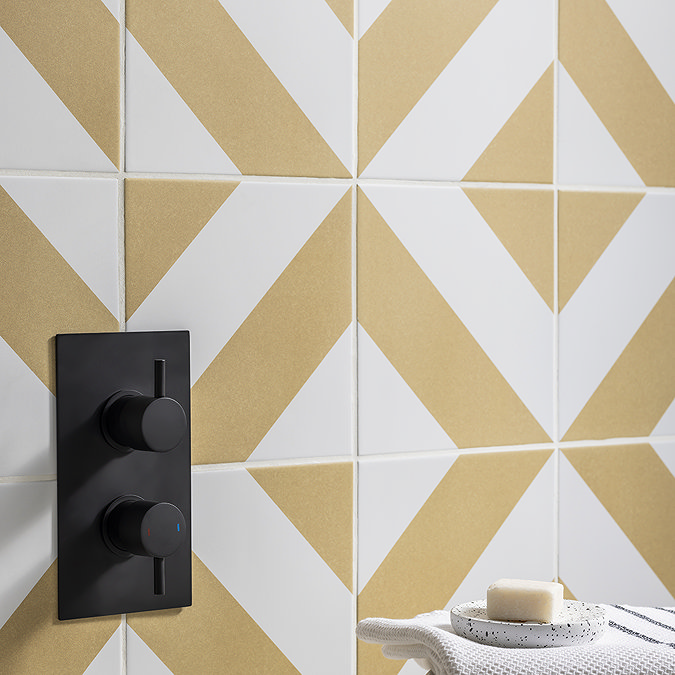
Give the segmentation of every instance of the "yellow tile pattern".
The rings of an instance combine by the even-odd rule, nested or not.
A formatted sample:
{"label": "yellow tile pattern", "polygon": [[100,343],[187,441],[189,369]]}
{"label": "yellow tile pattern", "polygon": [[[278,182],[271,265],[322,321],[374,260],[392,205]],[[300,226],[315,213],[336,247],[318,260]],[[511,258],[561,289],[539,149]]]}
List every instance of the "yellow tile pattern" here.
{"label": "yellow tile pattern", "polygon": [[[529,516],[569,510],[576,496],[563,480],[559,494],[553,485],[553,462],[585,488],[592,523],[612,523],[612,545],[645,563],[635,584],[662,604],[675,604],[673,565],[675,390],[675,244],[675,102],[662,73],[609,0],[537,0],[555,18],[532,29],[540,44],[536,73],[528,71],[530,40],[522,40],[521,70],[498,91],[481,88],[504,56],[486,37],[519,35],[534,4],[512,0],[297,0],[297,12],[271,0],[251,0],[252,11],[221,0],[14,0],[0,6],[0,52],[21,60],[51,102],[118,171],[108,177],[119,189],[122,317],[112,314],[60,240],[0,185],[0,367],[18,362],[45,390],[54,393],[53,335],[60,332],[117,331],[123,319],[140,330],[180,328],[194,320],[193,348],[210,354],[192,385],[193,480],[210,477],[218,484],[208,499],[238,504],[227,514],[212,510],[206,498],[195,511],[192,608],[128,616],[128,625],[173,675],[214,672],[316,675],[321,657],[294,627],[311,620],[349,664],[349,673],[326,661],[326,675],[394,675],[404,664],[384,659],[378,646],[355,643],[353,619],[371,616],[407,617],[444,606],[463,593],[477,594],[510,563],[499,547],[514,533],[541,554],[541,577],[554,576],[554,535],[532,539]],[[17,606],[0,594],[0,672],[84,673],[123,622],[119,616],[60,623],[56,617],[56,560]],[[208,307],[196,297],[174,298],[186,311],[178,318],[154,296],[196,249],[206,232],[221,227],[237,256],[255,217],[261,227],[252,264]],[[561,119],[563,74],[577,87],[603,134],[634,170],[639,184],[558,183],[566,135],[587,133],[580,120]],[[99,181],[101,167],[80,156],[27,96],[0,110],[0,125],[34,124],[63,165],[44,166],[28,152],[20,170],[0,152],[1,179],[48,180],[48,170],[80,172],[66,180]],[[426,424],[442,447],[412,443],[402,461],[389,447],[366,448],[359,433],[389,413],[399,426]],[[155,129],[179,168],[136,168],[129,129],[140,120]],[[447,240],[480,263],[483,277],[451,283],[428,260],[450,254]],[[449,81],[484,95],[478,111],[461,130],[442,124],[457,101],[440,86]],[[196,137],[228,159],[232,170],[180,168]],[[288,602],[283,623],[275,615],[286,585],[299,584],[298,603],[329,597],[319,616],[303,616]],[[408,196],[445,192],[461,196],[443,213],[406,212]],[[17,554],[0,539],[0,568],[13,569],[36,554],[27,543]],[[583,599],[584,578],[573,567],[559,569],[568,597]],[[463,132],[478,138],[456,176],[442,162],[460,152]],[[365,521],[383,495],[393,514],[371,535]],[[376,466],[387,476],[402,475],[400,461],[408,462],[404,482],[383,486],[359,473]],[[261,600],[250,568],[271,570],[275,587]],[[518,340],[533,336],[532,364],[517,362]],[[486,319],[484,306],[510,283],[511,296]],[[223,534],[235,522],[244,545],[231,551]],[[217,321],[238,311],[243,317],[229,335]],[[166,116],[153,120],[148,101],[170,102]],[[10,483],[56,481],[43,475],[3,478]],[[299,35],[314,51],[300,59],[292,43]],[[612,569],[610,583],[601,601],[620,601]],[[265,522],[262,513],[279,529],[248,531],[248,522]],[[560,541],[560,560],[574,557],[566,531]],[[539,377],[552,379],[539,400],[532,394]],[[311,223],[302,237],[293,230],[302,212]],[[605,311],[607,333],[587,327]],[[0,429],[32,424],[0,417]],[[142,71],[146,100],[131,86]],[[429,219],[437,231],[418,248]],[[251,560],[262,537],[267,559]],[[295,237],[299,244],[290,254],[279,242]],[[437,151],[441,168],[419,160]],[[123,103],[120,73],[127,71],[129,86]],[[185,283],[202,270],[194,258]],[[212,268],[214,284],[231,270]],[[338,150],[340,132],[354,151]],[[0,78],[14,76],[0,59]],[[147,142],[144,159],[159,151]],[[434,113],[438,126],[420,123]]]}

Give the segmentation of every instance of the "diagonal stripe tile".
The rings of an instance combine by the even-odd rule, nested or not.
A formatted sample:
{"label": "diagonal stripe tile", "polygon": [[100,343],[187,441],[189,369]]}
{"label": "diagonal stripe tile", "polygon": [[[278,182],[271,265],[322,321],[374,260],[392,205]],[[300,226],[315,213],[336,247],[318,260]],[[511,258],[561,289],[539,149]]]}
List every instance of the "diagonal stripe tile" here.
{"label": "diagonal stripe tile", "polygon": [[249,174],[269,174],[290,176],[309,175],[348,177],[349,173],[222,6],[217,0],[197,0],[187,3],[176,0],[129,0],[125,17],[128,29],[242,173]]}
{"label": "diagonal stripe tile", "polygon": [[605,0],[563,0],[560,4],[560,59],[566,69],[646,184],[651,185],[675,185],[675,104],[668,94]]}
{"label": "diagonal stripe tile", "polygon": [[351,209],[351,193],[347,193],[330,213],[192,388],[192,403],[195,414],[193,432],[193,459],[196,464],[246,460],[269,429],[351,322],[350,290],[351,278],[351,234],[349,226]]}
{"label": "diagonal stripe tile", "polygon": [[[673,203],[670,195],[647,194],[640,201],[563,309],[560,315],[560,430],[565,439],[572,439],[567,434],[575,420],[622,356],[656,305],[669,295],[666,290],[675,277],[675,264],[669,253],[675,241],[675,233],[671,227]],[[645,363],[630,365],[634,378],[650,372],[657,378],[649,384],[662,395],[668,388],[665,378],[653,369],[659,355],[646,353],[641,346],[629,358],[642,354]],[[666,299],[664,308],[656,314],[664,325],[651,328],[666,339],[672,323],[672,305]],[[598,425],[603,426],[602,419],[619,412],[596,409]],[[634,418],[636,427],[644,425],[632,414],[619,425],[624,428]],[[665,343],[658,347],[668,353],[668,347]],[[561,277],[565,276],[566,270],[561,267]],[[594,434],[583,438],[599,438]],[[591,432],[585,422],[586,433]],[[616,431],[609,436],[616,438]],[[642,368],[646,371],[637,375]]]}
{"label": "diagonal stripe tile", "polygon": [[230,182],[127,179],[125,183],[125,240],[127,280],[126,288],[127,298],[126,304],[127,318],[131,316],[150,293],[159,281],[239,184]]}
{"label": "diagonal stripe tile", "polygon": [[[193,554],[193,606],[188,608],[134,614],[129,616],[128,624],[168,667],[174,675],[192,675],[196,672],[275,673],[282,675],[298,675],[296,669],[197,556]],[[133,662],[129,670],[133,673]]]}
{"label": "diagonal stripe tile", "polygon": [[[639,202],[562,310],[560,317],[560,430],[564,439],[612,438],[650,434],[673,400],[672,370],[670,345],[675,311],[672,288],[675,277],[675,266],[670,252],[675,241],[671,222],[674,203],[669,195],[646,194]],[[629,211],[639,194],[628,199],[617,193],[614,208],[621,218],[621,211]],[[560,251],[572,254],[570,244],[563,244]],[[561,280],[565,279],[567,271],[561,258]],[[568,232],[567,225],[561,221],[561,236]],[[561,218],[575,215],[562,210]],[[577,202],[593,205],[594,199]],[[617,218],[608,210],[610,221]],[[609,224],[609,234],[616,227]]]}
{"label": "diagonal stripe tile", "polygon": [[[359,322],[458,447],[548,441],[548,436],[448,304],[364,195],[359,193]],[[453,344],[453,349],[448,351],[447,344]]]}
{"label": "diagonal stripe tile", "polygon": [[650,313],[633,338],[564,436],[564,440],[579,440],[587,438],[614,438],[650,435],[675,398],[675,281],[673,281]]}
{"label": "diagonal stripe tile", "polygon": [[57,3],[17,0],[0,6],[0,24],[11,38],[109,158],[115,166],[119,166],[119,111],[120,107],[119,88],[119,24],[103,3],[97,0],[84,4],[76,0],[65,0]]}
{"label": "diagonal stripe tile", "polygon": [[57,572],[55,561],[45,573],[0,631],[0,650],[2,665],[5,672],[18,673],[83,673],[120,625],[120,616],[80,619],[62,622],[57,619]]}
{"label": "diagonal stripe tile", "polygon": [[[411,0],[393,0],[359,42],[359,173],[363,170],[480,23],[494,6],[498,0],[460,1],[453,3],[456,7],[452,13],[441,3],[430,0],[415,2]],[[397,77],[390,77],[393,71]]]}
{"label": "diagonal stripe tile", "polygon": [[675,507],[675,478],[650,445],[621,446],[565,449],[560,464],[561,515],[560,538],[560,573],[576,596],[592,602],[667,605],[673,602],[673,515]]}
{"label": "diagonal stripe tile", "polygon": [[543,183],[552,181],[553,173],[553,80],[553,64],[544,73],[464,177],[463,181],[499,181],[508,180],[520,182]]}
{"label": "diagonal stripe tile", "polygon": [[552,311],[553,307],[553,271],[552,258],[554,249],[552,220],[553,212],[553,192],[547,191],[491,190],[471,188],[463,188],[464,192],[515,260]]}
{"label": "diagonal stripe tile", "polygon": [[120,328],[117,320],[9,196],[4,189],[0,188],[0,247],[5,253],[4,272],[14,283],[0,285],[0,332],[5,340],[52,392],[54,387],[53,362],[50,358],[51,340],[58,332],[90,332],[94,330],[115,331]]}
{"label": "diagonal stripe tile", "polygon": [[[342,675],[349,670],[353,640],[352,609],[354,597],[292,522],[246,470],[240,469],[198,472],[193,477],[195,522],[193,544],[195,552],[223,586],[303,675]],[[310,511],[316,506],[309,500],[304,507]],[[230,518],[222,518],[223,513],[237,514]]]}
{"label": "diagonal stripe tile", "polygon": [[[266,468],[248,468],[249,472],[258,483],[321,556],[350,591],[352,590],[353,530],[352,516],[353,508],[353,465],[348,463]],[[308,509],[308,504],[312,504],[314,508]]]}
{"label": "diagonal stripe tile", "polygon": [[[547,450],[521,452],[460,455],[453,464],[360,594],[358,600],[358,619],[370,616],[385,616],[393,618],[408,618],[431,608],[444,606],[551,455]],[[358,644],[359,672],[367,675],[397,673],[401,667],[400,663],[385,662],[378,646]]]}
{"label": "diagonal stripe tile", "polygon": [[[462,180],[514,113],[546,71],[554,57],[553,44],[554,4],[548,0],[499,0],[482,20],[473,15],[484,7],[483,3],[434,3],[442,18],[432,18],[437,25],[425,32],[435,34],[450,21],[448,44],[452,46],[459,37],[461,44],[457,52],[450,55],[447,64],[428,82],[417,74],[428,65],[442,67],[437,56],[427,56],[420,44],[426,44],[426,33],[414,43],[409,65],[398,65],[398,50],[405,45],[411,26],[419,26],[423,15],[406,16],[407,25],[398,25],[389,45],[376,45],[376,56],[389,59],[387,66],[378,64],[373,76],[378,80],[377,91],[384,107],[372,121],[373,127],[385,129],[387,135],[370,149],[369,125],[362,120],[370,113],[362,108],[359,128],[360,144],[359,162],[363,164],[375,153],[367,165],[360,167],[361,176],[377,178],[444,180]],[[392,2],[360,41],[366,41],[397,3]],[[403,101],[402,119],[394,121],[395,128],[388,130],[387,121]],[[401,68],[405,74],[410,68],[414,82],[403,81],[405,90],[397,85]],[[465,35],[467,16],[476,18],[478,24]],[[426,89],[420,92],[416,77]],[[442,55],[446,54],[447,46],[437,50]]]}
{"label": "diagonal stripe tile", "polygon": [[636,194],[561,192],[559,196],[559,263],[561,272],[559,278],[559,308],[562,310],[612,240],[642,199],[643,195]]}

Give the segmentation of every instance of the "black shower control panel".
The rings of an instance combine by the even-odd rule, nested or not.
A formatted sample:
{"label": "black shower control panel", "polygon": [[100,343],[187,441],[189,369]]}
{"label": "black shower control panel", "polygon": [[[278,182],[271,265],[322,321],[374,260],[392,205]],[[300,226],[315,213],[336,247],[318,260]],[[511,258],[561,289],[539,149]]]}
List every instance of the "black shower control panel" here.
{"label": "black shower control panel", "polygon": [[185,331],[77,334],[56,335],[58,543],[58,603],[60,620],[179,607],[191,605],[190,414],[189,332]]}

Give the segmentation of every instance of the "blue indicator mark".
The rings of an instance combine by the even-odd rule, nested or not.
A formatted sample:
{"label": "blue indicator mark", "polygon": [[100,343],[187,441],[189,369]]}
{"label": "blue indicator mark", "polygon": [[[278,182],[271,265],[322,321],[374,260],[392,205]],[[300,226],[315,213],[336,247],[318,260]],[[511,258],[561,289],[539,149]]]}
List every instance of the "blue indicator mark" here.
{"label": "blue indicator mark", "polygon": [[181,524],[177,523],[177,531],[180,532],[180,525]]}

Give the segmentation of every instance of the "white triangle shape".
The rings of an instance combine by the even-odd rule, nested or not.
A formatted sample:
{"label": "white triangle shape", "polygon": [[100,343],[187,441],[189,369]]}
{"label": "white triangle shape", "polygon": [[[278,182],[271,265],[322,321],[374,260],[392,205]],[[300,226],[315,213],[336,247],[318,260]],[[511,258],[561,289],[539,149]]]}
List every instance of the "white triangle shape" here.
{"label": "white triangle shape", "polygon": [[358,567],[359,593],[366,585],[377,569],[446,474],[456,459],[457,454],[432,457],[410,458],[393,457],[382,460],[362,460],[359,464],[358,486],[359,494],[358,520],[359,524]]}
{"label": "white triangle shape", "polygon": [[392,0],[360,0],[358,7],[358,23],[359,39],[363,36],[385,10]]}
{"label": "white triangle shape", "polygon": [[126,166],[128,171],[148,171],[206,173],[237,175],[242,174],[153,62],[133,36],[127,30],[126,51],[127,57],[126,80],[126,142]]}
{"label": "white triangle shape", "polygon": [[173,675],[172,672],[127,623],[127,675]]}
{"label": "white triangle shape", "polygon": [[653,436],[675,435],[675,398],[661,418],[653,430],[651,434]]}
{"label": "white triangle shape", "polygon": [[652,443],[651,446],[664,463],[673,476],[675,476],[675,442],[669,442],[667,443]]}
{"label": "white triangle shape", "polygon": [[0,476],[36,475],[47,475],[56,473],[56,455],[52,425],[55,418],[55,401],[54,396],[10,346],[0,336],[0,369],[3,385],[0,389],[0,437],[2,441],[2,452],[0,452]]}
{"label": "white triangle shape", "polygon": [[5,32],[0,27],[0,90],[2,94],[2,104],[0,108],[0,166],[11,169],[118,171],[114,165]]}
{"label": "white triangle shape", "polygon": [[455,444],[382,352],[363,327],[359,326],[358,338],[359,350],[358,372],[359,386],[359,455],[365,455],[386,452],[406,452],[414,450],[456,449]]}
{"label": "white triangle shape", "polygon": [[116,630],[96,656],[85,671],[83,675],[118,675],[121,671],[121,627]]}
{"label": "white triangle shape", "polygon": [[0,541],[5,542],[2,552],[2,575],[0,575],[0,627],[3,626],[44,574],[56,557],[56,520],[54,516],[57,506],[56,481],[32,481],[28,482],[5,483],[0,486],[0,514],[20,514],[20,517],[5,517],[0,520]]}
{"label": "white triangle shape", "polygon": [[114,316],[119,315],[118,252],[118,183],[116,179],[92,178],[86,180],[66,178],[31,177],[27,178],[5,178],[0,181],[2,186],[30,220],[35,224],[66,261],[105,305]]}
{"label": "white triangle shape", "polygon": [[560,558],[559,574],[561,579],[575,596],[588,602],[650,606],[669,606],[675,603],[674,598],[565,456],[560,456]]}
{"label": "white triangle shape", "polygon": [[529,486],[451,598],[447,606],[451,607],[457,604],[485,598],[488,585],[500,578],[533,579],[550,582],[555,579],[554,486],[554,460],[552,456]]}
{"label": "white triangle shape", "polygon": [[586,185],[645,185],[640,177],[561,63],[559,65],[559,180],[567,184]]}
{"label": "white triangle shape", "polygon": [[351,434],[351,351],[352,331],[348,327],[264,437],[250,456],[248,461],[290,458],[342,455],[351,454],[352,439]]}

